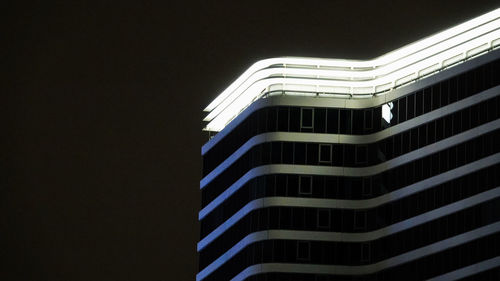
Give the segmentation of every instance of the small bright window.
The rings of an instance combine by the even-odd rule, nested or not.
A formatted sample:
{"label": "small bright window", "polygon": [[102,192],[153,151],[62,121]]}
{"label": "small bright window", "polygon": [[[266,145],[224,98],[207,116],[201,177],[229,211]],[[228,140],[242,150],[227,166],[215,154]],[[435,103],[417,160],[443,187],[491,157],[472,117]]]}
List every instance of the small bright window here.
{"label": "small bright window", "polygon": [[391,111],[394,106],[392,102],[390,102],[388,103],[383,105],[382,108],[382,117],[389,125],[391,122],[391,120],[393,116],[391,112]]}

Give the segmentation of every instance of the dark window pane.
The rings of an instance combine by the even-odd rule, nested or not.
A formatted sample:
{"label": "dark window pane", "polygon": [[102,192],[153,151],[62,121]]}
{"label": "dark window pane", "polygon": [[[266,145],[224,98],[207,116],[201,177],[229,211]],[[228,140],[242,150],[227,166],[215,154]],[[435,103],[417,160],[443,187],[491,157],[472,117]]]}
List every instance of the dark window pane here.
{"label": "dark window pane", "polygon": [[[372,129],[373,125],[372,126],[373,122],[372,109],[369,109],[364,111],[364,124],[365,130],[368,130]],[[366,132],[364,133],[368,133],[370,132]]]}
{"label": "dark window pane", "polygon": [[318,163],[318,156],[319,158],[318,151],[318,145],[313,143],[308,143],[306,146],[307,153],[306,164],[309,165],[317,165]]}
{"label": "dark window pane", "polygon": [[273,142],[272,145],[271,150],[272,148],[271,158],[271,162],[277,164],[281,163],[281,153],[282,155],[281,146],[282,142]]}
{"label": "dark window pane", "polygon": [[363,179],[362,195],[367,196],[371,195],[372,191],[372,187],[371,178],[367,178]]}
{"label": "dark window pane", "polygon": [[366,163],[367,161],[367,146],[363,145],[360,145],[356,147],[356,163]]}
{"label": "dark window pane", "polygon": [[449,81],[449,103],[453,103],[453,102],[457,101],[458,96],[457,83],[458,78],[456,76]]}
{"label": "dark window pane", "polygon": [[365,229],[366,225],[366,212],[364,211],[355,211],[354,218],[354,228],[357,229]]}
{"label": "dark window pane", "polygon": [[351,110],[340,110],[340,134],[351,134]]}
{"label": "dark window pane", "polygon": [[392,115],[392,118],[390,120],[390,125],[394,125],[398,123],[398,118],[399,112],[398,105],[399,107],[399,103],[397,100],[392,102],[392,109],[390,111]]}
{"label": "dark window pane", "polygon": [[267,118],[265,110],[261,110],[257,113],[258,117],[258,130],[261,132],[266,132],[267,130],[266,122],[267,122],[266,118]]}
{"label": "dark window pane", "polygon": [[338,109],[327,109],[327,133],[332,134],[338,134],[338,117],[339,113]]}
{"label": "dark window pane", "polygon": [[415,103],[414,98],[415,100],[415,95],[409,95],[407,98],[407,120],[411,119],[415,117]]}
{"label": "dark window pane", "polygon": [[399,101],[399,121],[400,123],[406,121],[407,119],[406,120],[407,109],[406,98],[401,98]]}
{"label": "dark window pane", "polygon": [[287,194],[287,179],[285,175],[276,175],[276,176],[272,178],[275,178],[276,184],[275,182],[276,188],[276,196],[286,196]]}
{"label": "dark window pane", "polygon": [[320,144],[319,147],[319,162],[322,163],[331,163],[332,161],[332,145],[330,144]]}
{"label": "dark window pane", "polygon": [[297,164],[305,164],[305,155],[306,151],[305,147],[305,143],[295,143],[294,146],[295,146],[294,157],[294,163]]}
{"label": "dark window pane", "polygon": [[317,212],[317,226],[320,228],[329,228],[330,226],[330,210],[326,209],[318,209]]}
{"label": "dark window pane", "polygon": [[325,133],[326,131],[326,109],[322,108],[316,108],[314,111],[314,132],[319,133]]}
{"label": "dark window pane", "polygon": [[288,142],[284,142],[286,143],[283,143],[283,163],[286,164],[293,164],[293,143]]}
{"label": "dark window pane", "polygon": [[288,131],[288,107],[280,107],[278,110],[278,131]]}
{"label": "dark window pane", "polygon": [[439,84],[441,84],[440,99],[441,103],[440,101],[441,107],[442,107],[449,104],[449,81],[444,81]]}
{"label": "dark window pane", "polygon": [[290,115],[289,130],[292,132],[299,132],[300,130],[300,108],[296,107],[291,107],[290,110]]}
{"label": "dark window pane", "polygon": [[276,131],[277,114],[276,109],[277,108],[270,108],[268,109],[267,120],[267,130],[271,132],[272,131]]}
{"label": "dark window pane", "polygon": [[434,110],[440,107],[440,85],[442,84],[437,84],[432,87],[432,110]]}
{"label": "dark window pane", "polygon": [[425,88],[424,93],[423,101],[424,105],[424,113],[431,111],[432,107],[431,93],[431,89],[430,87],[426,89]]}
{"label": "dark window pane", "polygon": [[313,125],[313,116],[314,112],[312,108],[301,108],[301,128],[304,129],[304,128],[308,129],[312,129]]}
{"label": "dark window pane", "polygon": [[368,262],[370,259],[370,243],[362,243],[361,246],[361,261],[364,262]]}
{"label": "dark window pane", "polygon": [[300,260],[309,260],[310,258],[310,242],[306,241],[297,241],[297,259]]}
{"label": "dark window pane", "polygon": [[352,133],[355,134],[362,134],[364,130],[364,111],[360,110],[353,110],[353,129]]}
{"label": "dark window pane", "polygon": [[312,193],[312,177],[310,176],[299,176],[299,194],[304,194],[308,195]]}
{"label": "dark window pane", "polygon": [[424,92],[420,91],[415,94],[416,101],[415,104],[415,116],[418,116],[422,114],[423,110],[423,93]]}

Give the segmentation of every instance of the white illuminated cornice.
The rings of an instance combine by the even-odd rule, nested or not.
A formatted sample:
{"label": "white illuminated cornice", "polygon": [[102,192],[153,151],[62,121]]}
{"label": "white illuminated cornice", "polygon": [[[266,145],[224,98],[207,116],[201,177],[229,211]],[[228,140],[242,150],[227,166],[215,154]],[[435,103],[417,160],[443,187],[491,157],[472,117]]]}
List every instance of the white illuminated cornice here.
{"label": "white illuminated cornice", "polygon": [[316,96],[323,97],[366,98],[389,90],[428,75],[436,71],[464,61],[469,58],[492,49],[500,45],[500,8],[493,11],[441,32],[371,60],[364,61],[354,60],[289,57],[274,58],[258,61],[249,68],[204,109],[208,114],[204,119],[207,123],[205,130],[212,131],[220,131],[243,110],[253,102],[267,93],[276,92],[287,94]]}

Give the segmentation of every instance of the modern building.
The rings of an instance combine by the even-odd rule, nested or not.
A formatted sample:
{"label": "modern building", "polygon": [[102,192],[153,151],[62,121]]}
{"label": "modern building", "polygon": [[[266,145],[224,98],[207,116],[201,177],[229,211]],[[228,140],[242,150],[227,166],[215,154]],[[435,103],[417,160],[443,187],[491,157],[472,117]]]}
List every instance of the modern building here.
{"label": "modern building", "polygon": [[442,280],[471,279],[500,280],[500,47],[500,8],[489,13],[369,61],[287,57],[262,60],[254,64],[223,92],[207,108],[206,129],[213,136],[203,147],[202,207],[198,217],[201,223],[201,239],[198,245],[200,270],[196,281],[245,280]]}

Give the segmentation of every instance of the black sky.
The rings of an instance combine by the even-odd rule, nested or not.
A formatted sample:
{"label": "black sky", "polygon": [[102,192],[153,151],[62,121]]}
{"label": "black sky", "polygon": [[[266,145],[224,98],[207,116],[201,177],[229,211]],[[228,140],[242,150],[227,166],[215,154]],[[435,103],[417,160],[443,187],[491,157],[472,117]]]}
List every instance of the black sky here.
{"label": "black sky", "polygon": [[3,46],[0,50],[3,84],[1,108],[0,193],[0,270],[0,280],[193,280],[197,271],[196,243],[198,239],[197,213],[200,205],[199,181],[201,176],[200,147],[207,138],[202,132],[202,109],[251,64],[259,59],[277,56],[305,56],[362,59],[372,58],[496,8],[498,1],[309,1],[206,1],[174,3],[170,1],[40,1],[27,4],[20,1],[1,2]]}

